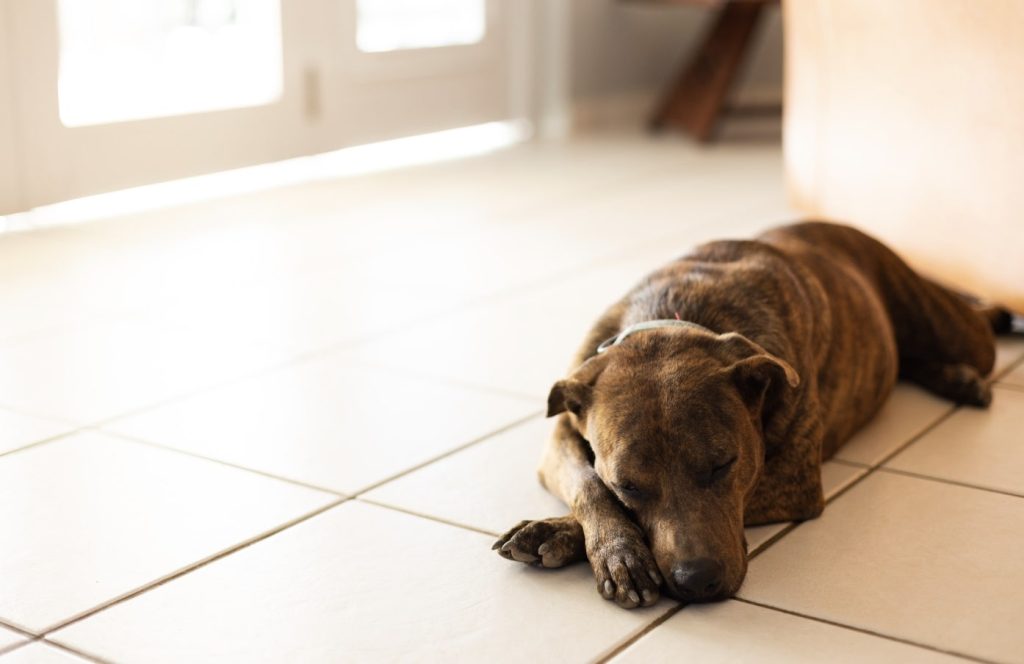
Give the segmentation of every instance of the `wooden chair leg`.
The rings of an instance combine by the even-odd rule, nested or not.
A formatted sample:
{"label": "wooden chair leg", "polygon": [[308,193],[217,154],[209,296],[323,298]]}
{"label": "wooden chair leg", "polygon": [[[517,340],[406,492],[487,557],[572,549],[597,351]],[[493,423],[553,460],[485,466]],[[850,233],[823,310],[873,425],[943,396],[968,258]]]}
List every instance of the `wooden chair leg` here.
{"label": "wooden chair leg", "polygon": [[659,105],[650,119],[650,128],[658,130],[671,126],[679,127],[701,142],[706,142],[711,138],[724,108],[727,95],[748,52],[764,6],[762,2],[730,2],[720,8],[696,52],[688,59],[680,76]]}

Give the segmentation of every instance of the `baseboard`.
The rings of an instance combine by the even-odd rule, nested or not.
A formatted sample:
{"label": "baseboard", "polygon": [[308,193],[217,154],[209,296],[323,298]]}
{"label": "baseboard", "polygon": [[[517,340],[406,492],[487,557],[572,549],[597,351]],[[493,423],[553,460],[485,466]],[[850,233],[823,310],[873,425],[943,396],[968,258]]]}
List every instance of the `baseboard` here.
{"label": "baseboard", "polygon": [[[646,89],[621,92],[592,97],[577,98],[573,100],[570,113],[570,129],[572,133],[588,132],[593,130],[629,126],[644,126],[650,114],[662,95],[663,91]],[[782,91],[774,86],[749,85],[736,90],[729,101],[730,105],[737,108],[752,107],[756,108],[775,107],[782,108]]]}

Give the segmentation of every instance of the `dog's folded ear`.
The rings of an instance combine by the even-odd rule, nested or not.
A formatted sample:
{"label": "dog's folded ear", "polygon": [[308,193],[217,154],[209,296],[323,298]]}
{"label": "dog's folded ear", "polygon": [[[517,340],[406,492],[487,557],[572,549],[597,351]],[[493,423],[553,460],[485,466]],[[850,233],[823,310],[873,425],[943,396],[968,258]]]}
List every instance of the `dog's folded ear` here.
{"label": "dog's folded ear", "polygon": [[579,417],[584,409],[589,405],[594,385],[607,364],[609,355],[605,353],[591,357],[582,364],[567,378],[556,382],[551,388],[548,399],[547,418],[568,411]]}
{"label": "dog's folded ear", "polygon": [[763,353],[741,360],[728,368],[741,391],[750,391],[743,389],[752,387],[759,392],[771,382],[788,384],[789,387],[794,388],[800,385],[800,377],[790,364],[769,353]]}
{"label": "dog's folded ear", "polygon": [[547,417],[552,417],[568,410],[579,417],[585,401],[589,395],[589,388],[571,379],[556,381],[550,390],[548,398]]}
{"label": "dog's folded ear", "polygon": [[800,384],[800,376],[788,362],[768,352],[764,348],[743,336],[735,333],[721,335],[724,342],[731,345],[741,358],[724,369],[729,375],[746,402],[755,410],[760,410],[763,406],[766,398],[773,398],[782,392],[786,387],[795,388]]}

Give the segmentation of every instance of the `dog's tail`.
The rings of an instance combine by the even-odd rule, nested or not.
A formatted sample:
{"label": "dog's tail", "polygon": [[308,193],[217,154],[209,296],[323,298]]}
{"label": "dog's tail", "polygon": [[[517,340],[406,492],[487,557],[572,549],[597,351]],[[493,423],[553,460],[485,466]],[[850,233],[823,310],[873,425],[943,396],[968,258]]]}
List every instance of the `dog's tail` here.
{"label": "dog's tail", "polygon": [[978,310],[988,319],[994,333],[998,335],[1024,335],[1024,314],[1018,313],[999,305],[989,305]]}
{"label": "dog's tail", "polygon": [[1024,314],[1016,312],[1002,305],[991,302],[970,293],[944,285],[936,281],[931,280],[937,285],[955,294],[965,301],[988,321],[993,332],[997,335],[1024,335]]}

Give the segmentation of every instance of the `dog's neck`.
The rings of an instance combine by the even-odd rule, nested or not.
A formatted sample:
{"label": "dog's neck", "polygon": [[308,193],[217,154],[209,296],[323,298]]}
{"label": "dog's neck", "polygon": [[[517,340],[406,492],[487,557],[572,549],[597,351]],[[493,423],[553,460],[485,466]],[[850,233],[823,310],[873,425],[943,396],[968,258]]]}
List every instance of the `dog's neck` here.
{"label": "dog's neck", "polygon": [[709,333],[710,334],[716,334],[709,329],[699,324],[688,321],[677,319],[658,319],[645,321],[631,325],[625,328],[617,335],[606,340],[599,345],[597,349],[597,353],[602,353],[624,341],[628,337],[639,332],[654,329],[674,327],[685,327]]}

